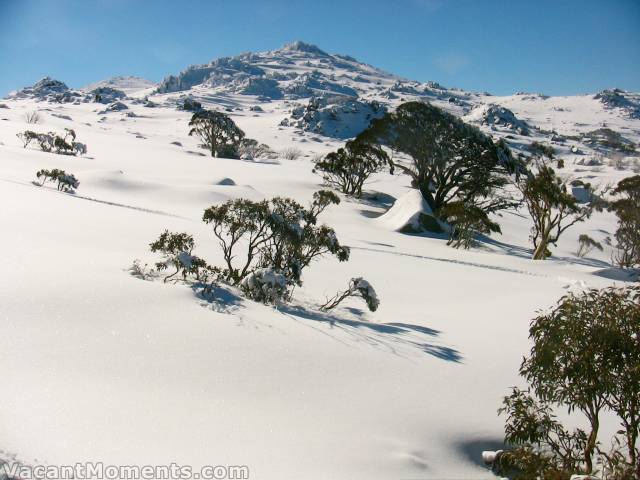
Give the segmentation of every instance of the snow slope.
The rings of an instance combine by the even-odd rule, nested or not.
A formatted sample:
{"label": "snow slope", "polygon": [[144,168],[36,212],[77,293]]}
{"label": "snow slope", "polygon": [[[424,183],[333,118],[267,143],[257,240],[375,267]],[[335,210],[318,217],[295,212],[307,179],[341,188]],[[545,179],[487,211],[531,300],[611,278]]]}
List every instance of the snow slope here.
{"label": "snow slope", "polygon": [[[495,414],[501,398],[518,381],[517,368],[528,347],[527,326],[537,310],[551,305],[570,288],[599,287],[628,279],[609,264],[611,247],[582,259],[575,257],[578,235],[586,232],[600,242],[615,232],[615,218],[606,211],[567,231],[549,262],[530,261],[529,222],[523,210],[499,218],[504,235],[484,239],[479,247],[467,251],[451,250],[443,239],[399,233],[397,220],[411,219],[422,206],[412,198],[407,177],[380,173],[366,185],[367,200],[346,199],[326,212],[322,219],[336,229],[340,242],[353,247],[349,263],[321,260],[310,267],[292,305],[278,310],[238,298],[233,291],[218,291],[215,302],[199,298],[189,287],[141,280],[127,272],[134,258],[155,262],[147,247],[164,229],[192,232],[197,241],[195,253],[216,264],[222,256],[210,229],[200,221],[204,208],[231,198],[260,199],[282,194],[306,203],[321,186],[321,178],[312,173],[311,155],[337,148],[342,140],[280,125],[294,100],[285,96],[276,100],[231,91],[223,86],[194,85],[189,91],[148,95],[155,108],[127,98],[125,111],[102,114],[103,105],[87,102],[54,103],[31,97],[2,100],[9,108],[0,110],[0,247],[4,253],[0,278],[0,330],[3,334],[0,458],[58,465],[93,460],[115,465],[143,464],[248,465],[252,478],[285,479],[492,478],[481,464],[481,451],[500,444],[503,421]],[[298,160],[250,161],[216,159],[203,155],[196,139],[187,135],[189,114],[174,107],[180,96],[189,94],[211,107],[226,108],[246,134],[279,150],[297,145],[306,156]],[[549,98],[515,96],[492,99],[532,126],[572,134],[606,122],[638,141],[639,122],[604,106],[592,96]],[[407,82],[392,89],[397,79],[349,60],[294,44],[271,55],[270,69],[303,68],[306,61],[344,62],[351,70],[330,65],[336,78],[351,72],[396,95],[389,108],[406,96]],[[71,126],[90,150],[86,157],[66,157],[22,147],[15,134],[26,129],[60,131]],[[355,300],[326,315],[317,306],[356,276],[363,276],[375,287],[382,304],[374,314]],[[557,147],[567,166],[560,173],[598,183],[617,182],[632,171],[574,165],[569,139]],[[64,168],[82,182],[76,196],[31,184],[40,168]],[[485,124],[484,129],[525,142],[547,138],[541,132],[525,138]],[[490,103],[483,95],[448,91],[462,102]],[[471,110],[443,98],[435,100],[462,115]],[[25,124],[24,114],[38,109],[42,124]],[[387,215],[376,220],[400,197],[406,199]],[[616,422],[606,417],[603,431],[614,432]],[[364,88],[360,99],[382,100]]]}

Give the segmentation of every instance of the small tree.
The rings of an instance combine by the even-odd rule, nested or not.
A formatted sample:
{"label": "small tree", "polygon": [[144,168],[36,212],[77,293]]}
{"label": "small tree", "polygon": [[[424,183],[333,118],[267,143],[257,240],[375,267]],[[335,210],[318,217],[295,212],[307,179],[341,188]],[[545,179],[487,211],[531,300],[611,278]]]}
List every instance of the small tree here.
{"label": "small tree", "polygon": [[619,266],[629,268],[640,266],[640,175],[626,178],[620,181],[612,193],[621,197],[611,203],[610,210],[614,211],[618,218],[618,228],[615,234],[617,251],[614,255],[614,260]]}
{"label": "small tree", "polygon": [[380,146],[360,140],[351,140],[346,143],[344,148],[340,148],[336,152],[332,152],[315,162],[314,172],[319,171],[327,184],[337,187],[343,193],[357,197],[361,196],[363,186],[366,180],[373,174],[379,171],[391,160]]}
{"label": "small tree", "polygon": [[344,299],[351,297],[357,297],[362,298],[366,302],[368,309],[372,312],[376,311],[380,303],[379,299],[374,289],[369,282],[361,277],[351,278],[347,289],[343,292],[339,292],[333,297],[327,300],[321,307],[322,310],[327,311],[337,307]]}
{"label": "small tree", "polygon": [[468,249],[471,245],[474,239],[477,234],[501,233],[500,227],[497,223],[490,220],[486,212],[480,208],[473,205],[466,205],[462,202],[452,202],[442,208],[440,215],[442,219],[448,223],[450,227],[448,244],[456,248],[461,248]]}
{"label": "small tree", "polygon": [[518,184],[519,188],[523,195],[524,201],[533,220],[531,235],[534,247],[533,260],[543,260],[551,254],[548,247],[552,244],[555,245],[562,233],[575,224],[583,221],[591,215],[593,206],[581,206],[576,199],[568,190],[567,182],[560,178],[551,167],[543,164],[536,174],[531,174]]}
{"label": "small tree", "polygon": [[150,244],[150,248],[153,253],[158,252],[162,254],[163,260],[155,264],[158,271],[162,271],[170,268],[176,268],[174,272],[164,277],[165,284],[171,278],[180,273],[185,281],[189,275],[193,275],[197,280],[201,280],[201,276],[208,268],[207,263],[202,259],[192,254],[195,243],[193,237],[186,233],[175,233],[165,230],[158,239]]}
{"label": "small tree", "polygon": [[601,244],[586,234],[581,234],[578,241],[579,243],[578,249],[576,255],[581,258],[585,257],[589,253],[594,249],[598,249],[599,251],[603,251],[603,248]]}
{"label": "small tree", "polygon": [[[213,226],[214,235],[218,238],[226,265],[222,273],[225,280],[237,285],[257,269],[269,269],[285,277],[289,289],[301,284],[302,271],[315,259],[326,254],[332,254],[342,261],[348,260],[349,249],[340,245],[333,229],[325,225],[317,225],[317,218],[329,205],[339,203],[337,196],[330,191],[319,191],[314,194],[313,202],[307,209],[290,198],[277,197],[267,201],[255,202],[244,199],[231,200],[220,205],[210,207],[204,211],[203,221]],[[238,264],[235,260],[237,256],[237,250],[242,243],[246,253],[245,259]]]}
{"label": "small tree", "polygon": [[237,149],[245,135],[244,133],[229,116],[221,112],[204,110],[194,113],[189,123],[190,128],[189,135],[197,135],[202,141],[204,146],[210,150],[212,156],[218,157],[225,155],[232,158],[237,156]]}

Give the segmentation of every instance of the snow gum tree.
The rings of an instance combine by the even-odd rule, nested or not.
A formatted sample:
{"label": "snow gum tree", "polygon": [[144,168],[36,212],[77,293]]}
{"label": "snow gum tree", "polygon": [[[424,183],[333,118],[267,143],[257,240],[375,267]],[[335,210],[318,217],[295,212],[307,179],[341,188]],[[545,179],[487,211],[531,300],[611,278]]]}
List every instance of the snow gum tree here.
{"label": "snow gum tree", "polygon": [[160,237],[149,245],[152,252],[158,252],[162,254],[163,260],[155,264],[158,271],[166,270],[169,268],[175,268],[174,272],[164,277],[164,282],[166,282],[177,274],[181,274],[184,281],[189,275],[193,275],[196,279],[200,280],[202,275],[208,268],[206,262],[202,259],[192,254],[195,244],[193,237],[186,233],[176,233],[166,230],[159,236]]}
{"label": "snow gum tree", "polygon": [[615,234],[617,245],[617,251],[614,255],[614,260],[619,266],[630,268],[640,266],[640,175],[626,178],[620,181],[612,193],[619,197],[610,205],[610,210],[614,211],[618,218],[618,228]]}
{"label": "snow gum tree", "polygon": [[371,143],[379,143],[410,157],[410,163],[391,160],[391,170],[398,169],[410,176],[413,186],[418,189],[434,213],[439,216],[442,208],[452,202],[461,202],[465,205],[474,205],[488,214],[514,205],[513,199],[504,191],[510,174],[516,172],[518,167],[504,144],[497,145],[477,128],[467,124],[455,116],[430,104],[421,102],[408,102],[401,105],[393,112],[388,113],[382,118],[373,120],[369,127],[356,138]]}
{"label": "snow gum tree", "polygon": [[206,148],[210,150],[212,156],[217,157],[223,156],[232,157],[237,156],[237,149],[245,135],[244,133],[229,116],[221,112],[202,110],[194,113],[189,123],[190,128],[189,136],[195,135],[199,137]]}
{"label": "snow gum tree", "polygon": [[[349,258],[349,248],[339,244],[333,229],[325,225],[317,225],[318,216],[330,205],[339,203],[339,198],[331,191],[319,191],[314,194],[312,203],[306,208],[290,198],[277,197],[259,202],[243,199],[230,200],[220,205],[212,206],[205,210],[203,217],[204,222],[211,225],[221,247],[226,266],[221,273],[225,280],[236,285],[242,284],[245,278],[260,268],[263,273],[249,282],[245,282],[245,286],[255,292],[254,286],[261,282],[263,278],[278,279],[281,274],[285,279],[289,295],[294,285],[301,285],[302,272],[314,259],[327,254],[334,255],[340,262]],[[241,248],[246,255],[238,262],[238,252]]]}
{"label": "snow gum tree", "polygon": [[594,204],[583,206],[579,204],[577,199],[570,193],[567,182],[558,176],[550,166],[543,164],[535,174],[528,174],[518,185],[523,197],[524,202],[533,220],[533,226],[531,232],[531,237],[534,247],[533,260],[543,260],[550,255],[549,246],[556,244],[562,233],[572,226],[587,219],[591,214],[595,206]]}
{"label": "snow gum tree", "polygon": [[[514,389],[511,395],[505,398],[500,412],[506,414],[505,441],[519,447],[504,458],[506,464],[523,471],[531,470],[535,475],[521,478],[568,478],[572,473],[594,473],[594,455],[599,454],[619,473],[610,478],[640,478],[639,452],[637,445],[640,428],[640,287],[621,288],[610,287],[600,290],[593,289],[577,294],[571,293],[563,297],[553,309],[534,318],[528,334],[534,345],[521,364],[520,373],[531,386],[528,392]],[[617,415],[622,428],[618,433],[623,437],[624,452],[617,450],[607,453],[599,448],[600,413],[607,409]],[[565,430],[552,413],[553,407],[567,408],[568,412],[581,412],[587,420],[589,428],[586,432],[578,429],[571,433]],[[553,471],[563,474],[548,476]]]}

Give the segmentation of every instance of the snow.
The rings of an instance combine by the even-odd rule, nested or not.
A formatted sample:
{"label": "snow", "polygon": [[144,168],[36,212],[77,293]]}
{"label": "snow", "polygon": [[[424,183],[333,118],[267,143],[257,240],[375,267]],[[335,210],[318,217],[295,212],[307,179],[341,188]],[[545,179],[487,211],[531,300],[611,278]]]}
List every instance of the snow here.
{"label": "snow", "polygon": [[[135,258],[151,265],[157,260],[147,246],[164,230],[192,233],[197,243],[192,254],[222,266],[222,254],[210,227],[200,221],[205,207],[236,198],[262,199],[286,195],[305,205],[323,185],[320,177],[312,173],[312,156],[342,146],[343,140],[279,125],[298,101],[292,98],[268,99],[237,92],[238,86],[221,81],[217,86],[196,84],[187,92],[207,108],[231,108],[229,114],[248,135],[278,151],[295,146],[303,151],[301,159],[260,162],[211,158],[188,133],[189,113],[174,108],[182,92],[154,94],[149,91],[127,92],[126,112],[113,111],[101,119],[96,103],[59,103],[28,94],[6,99],[0,122],[0,246],[3,252],[0,297],[3,378],[0,459],[14,456],[26,463],[68,464],[99,460],[111,465],[146,464],[249,465],[251,478],[286,479],[493,478],[483,463],[482,451],[501,447],[503,420],[495,415],[502,396],[521,381],[516,373],[522,357],[529,349],[528,326],[536,311],[554,304],[568,289],[622,284],[630,278],[610,265],[611,248],[604,240],[615,232],[616,217],[605,211],[565,232],[548,262],[531,261],[530,222],[523,209],[497,218],[504,232],[467,251],[451,249],[442,238],[398,232],[430,210],[406,176],[381,171],[364,186],[369,197],[396,201],[342,199],[318,218],[335,229],[339,242],[352,248],[349,262],[321,259],[305,270],[303,286],[294,291],[294,303],[274,308],[244,299],[234,289],[219,289],[211,302],[185,285],[138,279],[128,272]],[[406,99],[428,99],[460,116],[488,102],[506,107],[531,127],[530,138],[514,134],[514,144],[551,140],[545,130],[571,136],[607,125],[637,143],[640,138],[640,122],[588,95],[544,98],[538,95],[488,96],[406,81],[346,57],[299,47],[243,56],[245,64],[287,77],[318,70],[326,80],[357,90],[360,101],[379,101],[391,108]],[[577,160],[594,155],[594,150],[575,139],[554,146],[566,163],[560,174],[594,184],[613,184],[633,172],[610,167],[576,165]],[[25,149],[14,134],[26,130],[61,132],[72,127],[90,152],[82,158],[42,152],[32,145]],[[349,299],[328,314],[318,307],[351,279],[363,276],[374,286],[381,305],[375,312],[366,312],[360,299]],[[40,169],[59,168],[81,181],[75,196],[31,184]],[[585,233],[606,247],[581,259],[575,255],[579,235]],[[609,438],[617,426],[614,418],[602,418],[602,438]],[[25,112],[40,111],[41,124],[26,124]],[[498,137],[506,133],[482,124],[484,130]],[[397,83],[393,100],[382,95]],[[570,152],[574,145],[586,153],[582,157]],[[282,88],[294,79],[276,80]],[[148,95],[155,108],[142,100]]]}

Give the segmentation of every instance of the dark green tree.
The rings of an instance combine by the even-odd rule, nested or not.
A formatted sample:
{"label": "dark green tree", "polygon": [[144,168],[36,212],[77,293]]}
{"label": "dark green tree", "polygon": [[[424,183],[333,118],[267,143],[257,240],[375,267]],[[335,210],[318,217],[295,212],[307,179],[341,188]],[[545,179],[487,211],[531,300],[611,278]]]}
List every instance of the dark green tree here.
{"label": "dark green tree", "polygon": [[618,217],[618,227],[615,234],[617,251],[614,255],[614,259],[619,266],[630,268],[640,266],[640,175],[629,177],[620,181],[612,193],[620,197],[611,203],[610,208]]}
{"label": "dark green tree", "polygon": [[379,145],[356,139],[347,142],[343,148],[339,148],[336,152],[332,152],[321,158],[315,163],[314,172],[319,172],[327,184],[337,188],[343,193],[360,198],[365,181],[373,174],[381,170],[390,161],[388,155]]}
{"label": "dark green tree", "polygon": [[473,205],[488,213],[515,205],[513,199],[505,192],[509,174],[515,173],[518,167],[504,143],[497,145],[477,128],[467,124],[457,117],[435,106],[421,102],[406,102],[382,118],[373,120],[369,128],[358,136],[358,140],[385,145],[409,157],[409,162],[391,159],[392,171],[396,167],[411,177],[413,186],[418,189],[434,213],[438,216],[443,207],[452,202],[461,202],[466,205]]}
{"label": "dark green tree", "polygon": [[237,149],[245,135],[244,133],[229,116],[221,112],[202,110],[194,113],[189,123],[190,128],[189,135],[195,135],[199,137],[206,148],[210,150],[212,156],[217,157],[224,156],[232,158],[237,157]]}

